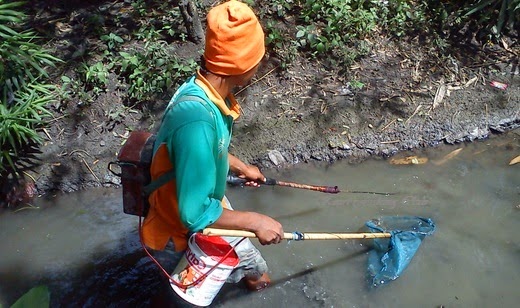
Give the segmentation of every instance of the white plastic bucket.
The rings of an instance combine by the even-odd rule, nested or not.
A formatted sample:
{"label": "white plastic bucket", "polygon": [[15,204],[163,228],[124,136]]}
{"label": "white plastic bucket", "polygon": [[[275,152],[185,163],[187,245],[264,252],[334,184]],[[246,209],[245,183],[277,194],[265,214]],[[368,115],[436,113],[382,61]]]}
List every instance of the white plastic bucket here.
{"label": "white plastic bucket", "polygon": [[[199,233],[196,233],[189,238],[187,250],[172,274],[172,279],[181,285],[189,285],[205,274],[208,275],[198,283],[194,285],[186,287],[179,287],[176,283],[170,282],[172,288],[180,297],[192,304],[200,306],[209,306],[235,267],[239,263],[239,259],[233,248],[223,238],[216,236],[206,236]],[[223,260],[224,256],[233,249],[233,251]]]}

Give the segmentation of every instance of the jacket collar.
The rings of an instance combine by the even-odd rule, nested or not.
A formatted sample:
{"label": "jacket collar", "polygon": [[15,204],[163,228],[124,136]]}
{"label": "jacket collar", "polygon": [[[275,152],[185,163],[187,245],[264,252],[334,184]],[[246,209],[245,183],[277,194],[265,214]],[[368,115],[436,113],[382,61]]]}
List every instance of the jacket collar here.
{"label": "jacket collar", "polygon": [[231,116],[235,120],[239,117],[241,112],[241,108],[239,104],[236,100],[232,93],[228,96],[225,101],[218,92],[214,88],[205,77],[200,74],[200,70],[197,70],[196,76],[195,83],[202,88],[211,101],[217,106],[224,115]]}

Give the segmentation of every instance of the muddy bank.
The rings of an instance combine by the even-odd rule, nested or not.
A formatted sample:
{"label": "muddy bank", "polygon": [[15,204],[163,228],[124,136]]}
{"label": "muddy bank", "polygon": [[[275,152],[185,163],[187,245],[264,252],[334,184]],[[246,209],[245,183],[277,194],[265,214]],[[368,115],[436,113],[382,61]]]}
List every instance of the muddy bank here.
{"label": "muddy bank", "polygon": [[[237,96],[243,107],[243,115],[236,123],[230,151],[242,159],[265,168],[290,168],[291,165],[318,161],[331,163],[339,159],[347,159],[355,162],[374,156],[386,158],[401,153],[444,143],[458,143],[487,138],[491,134],[503,133],[520,127],[520,87],[519,68],[512,61],[502,63],[499,70],[466,70],[462,77],[449,81],[422,68],[414,58],[409,58],[389,49],[385,52],[380,51],[360,63],[359,67],[352,70],[352,75],[341,77],[317,63],[297,62],[288,71],[277,73],[272,62],[265,65],[252,85],[240,91]],[[130,130],[152,130],[157,127],[166,100],[152,104],[143,112],[128,112],[118,121],[110,120],[110,111],[122,104],[115,91],[108,91],[86,109],[76,106],[76,111],[61,119],[54,121],[52,126],[46,130],[41,166],[31,174],[41,195],[55,191],[70,192],[90,187],[119,185],[119,179],[111,174],[106,167],[114,159]],[[505,91],[491,86],[489,82],[497,80],[508,85]],[[351,80],[361,81],[363,88],[354,89],[348,85]]]}
{"label": "muddy bank", "polygon": [[[266,82],[263,88],[271,86],[270,95],[265,95],[261,86],[244,100],[245,115],[237,124],[234,133],[234,153],[264,167],[281,167],[302,162],[321,161],[333,162],[339,159],[361,160],[371,156],[389,157],[404,151],[411,151],[444,143],[452,144],[486,138],[491,134],[509,131],[520,126],[520,113],[518,69],[513,66],[505,66],[506,73],[495,75],[469,75],[465,81],[450,83],[429,75],[418,83],[411,83],[414,67],[402,68],[403,58],[397,55],[391,56],[387,54],[383,59],[366,61],[352,79],[361,80],[365,86],[362,90],[353,90],[346,86],[348,79],[338,78],[322,69],[310,66],[304,68],[286,83]],[[488,85],[491,80],[499,80],[509,85],[506,90],[500,90]],[[304,74],[305,83],[294,82]]]}
{"label": "muddy bank", "polygon": [[[450,51],[440,56],[431,42],[420,42],[415,38],[392,39],[382,36],[363,40],[370,52],[344,71],[315,59],[300,57],[293,60],[286,69],[280,69],[281,60],[274,55],[265,62],[251,85],[236,92],[243,109],[243,115],[236,123],[230,151],[245,161],[267,168],[289,168],[295,164],[318,162],[331,162],[346,159],[356,162],[372,156],[387,158],[394,155],[446,143],[466,142],[485,138],[492,134],[514,130],[520,126],[520,86],[519,49],[516,38],[507,38],[497,45],[470,42],[455,44]],[[39,195],[55,192],[70,192],[92,187],[120,185],[119,179],[107,170],[108,163],[114,160],[131,130],[155,130],[160,122],[163,109],[175,89],[152,102],[138,102],[129,106],[127,91],[130,87],[114,72],[108,71],[106,88],[92,96],[95,100],[86,102],[79,94],[93,94],[87,89],[70,89],[69,98],[58,101],[50,108],[55,114],[41,134],[44,139],[40,165],[28,174],[28,181],[33,182]],[[96,9],[106,22],[104,31],[124,34],[136,26],[133,22],[123,23],[129,29],[118,29],[112,21],[119,13],[110,9],[114,3],[94,4],[63,9],[41,3],[33,22],[44,35],[56,38],[49,43],[49,48],[69,63],[50,73],[58,86],[63,75],[74,81],[82,79],[74,62],[101,63],[107,45],[81,21],[89,16],[90,9]],[[180,57],[197,58],[204,45],[175,40],[164,45],[165,50]],[[120,48],[145,47],[145,41],[129,38]],[[493,81],[506,84],[505,90],[492,86]],[[295,27],[290,23],[285,27]]]}

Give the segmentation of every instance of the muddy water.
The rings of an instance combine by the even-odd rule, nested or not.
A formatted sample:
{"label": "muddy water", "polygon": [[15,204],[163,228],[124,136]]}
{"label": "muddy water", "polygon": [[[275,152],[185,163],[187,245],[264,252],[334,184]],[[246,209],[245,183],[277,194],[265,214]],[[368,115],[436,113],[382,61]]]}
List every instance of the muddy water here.
{"label": "muddy water", "polygon": [[[262,292],[249,294],[242,286],[226,285],[214,302],[215,307],[437,307],[513,307],[520,301],[520,238],[517,231],[520,225],[520,164],[509,166],[509,161],[520,154],[520,144],[517,133],[467,145],[440,147],[412,155],[430,159],[424,165],[394,165],[382,160],[372,160],[356,165],[340,162],[328,167],[302,165],[286,171],[267,170],[266,175],[282,180],[313,184],[336,185],[345,192],[336,195],[282,187],[230,188],[228,195],[237,209],[254,209],[271,215],[282,222],[286,231],[319,232],[357,232],[365,221],[385,215],[417,215],[432,218],[438,226],[435,234],[426,238],[407,269],[400,278],[376,289],[369,288],[366,275],[368,242],[335,240],[329,241],[285,242],[279,245],[260,247],[270,266],[274,286]],[[103,189],[36,200],[34,207],[0,215],[0,305],[8,306],[31,287],[42,284],[50,286],[52,307],[154,306],[167,308],[169,288],[155,266],[142,251],[137,236],[137,218],[123,214],[119,190]],[[167,270],[171,270],[175,263],[167,254],[158,256]],[[396,193],[390,196],[346,192],[348,190]],[[445,156],[460,148],[459,152],[449,160]]]}

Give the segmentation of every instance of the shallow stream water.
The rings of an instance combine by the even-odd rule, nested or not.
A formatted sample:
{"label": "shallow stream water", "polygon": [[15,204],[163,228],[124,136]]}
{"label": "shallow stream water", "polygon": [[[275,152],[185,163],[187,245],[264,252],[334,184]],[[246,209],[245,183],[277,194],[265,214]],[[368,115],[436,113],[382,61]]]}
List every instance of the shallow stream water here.
{"label": "shallow stream water", "polygon": [[[328,166],[300,165],[285,171],[265,170],[266,175],[280,180],[311,184],[338,186],[343,192],[336,195],[292,188],[263,186],[258,189],[231,187],[227,194],[236,209],[253,210],[269,214],[283,223],[285,231],[320,232],[357,232],[368,220],[382,216],[415,215],[431,218],[437,225],[436,233],[425,238],[410,264],[398,279],[378,288],[370,288],[367,278],[367,242],[360,240],[286,242],[272,246],[259,246],[269,265],[273,286],[261,292],[249,293],[242,285],[225,285],[213,303],[214,307],[457,307],[515,307],[520,300],[520,238],[516,232],[520,226],[520,164],[508,165],[520,152],[519,131],[469,144],[444,146],[408,154],[428,158],[428,163],[417,165],[395,165],[386,160],[369,160],[359,164],[340,162]],[[90,191],[40,198],[29,208],[0,214],[0,305],[7,307],[32,287],[43,284],[51,289],[51,307],[151,307],[167,307],[169,287],[157,268],[142,251],[137,234],[137,217],[122,213],[121,189],[96,189]],[[171,272],[174,262],[162,254],[158,260]],[[389,196],[346,192],[352,190],[396,193]],[[447,154],[462,148],[452,158]]]}

